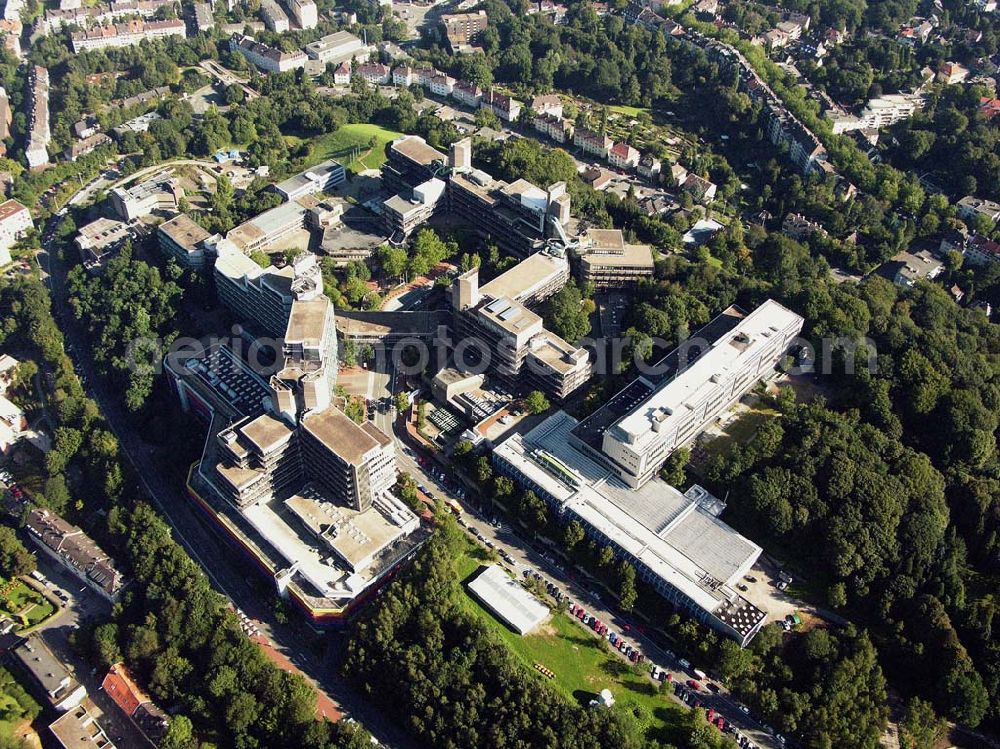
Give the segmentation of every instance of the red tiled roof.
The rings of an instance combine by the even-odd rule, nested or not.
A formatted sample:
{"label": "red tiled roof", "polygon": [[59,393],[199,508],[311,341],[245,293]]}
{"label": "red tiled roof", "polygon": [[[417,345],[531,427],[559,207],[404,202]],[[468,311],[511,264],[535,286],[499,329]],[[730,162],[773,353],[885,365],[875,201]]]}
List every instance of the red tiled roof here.
{"label": "red tiled roof", "polygon": [[113,700],[128,716],[132,716],[141,704],[149,701],[149,699],[130,678],[124,665],[119,663],[112,666],[102,683],[102,687]]}

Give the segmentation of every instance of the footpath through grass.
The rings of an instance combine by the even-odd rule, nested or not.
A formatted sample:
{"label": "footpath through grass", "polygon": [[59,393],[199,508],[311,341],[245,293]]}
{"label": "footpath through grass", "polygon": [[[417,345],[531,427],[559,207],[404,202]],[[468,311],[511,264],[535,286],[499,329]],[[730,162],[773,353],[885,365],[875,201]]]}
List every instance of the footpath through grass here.
{"label": "footpath through grass", "polygon": [[[565,612],[557,610],[539,632],[522,637],[508,628],[467,594],[463,599],[466,609],[493,630],[527,668],[571,700],[585,706],[603,689],[610,689],[616,701],[613,709],[635,724],[647,739],[663,743],[676,743],[682,739],[679,729],[685,710],[670,699],[665,689],[662,693],[649,677],[645,666],[634,667],[626,661],[611,653],[609,646]],[[489,564],[485,550],[469,542],[467,552],[456,561],[457,572],[463,582],[483,564]],[[554,673],[552,680],[542,676],[534,667],[537,662]]]}

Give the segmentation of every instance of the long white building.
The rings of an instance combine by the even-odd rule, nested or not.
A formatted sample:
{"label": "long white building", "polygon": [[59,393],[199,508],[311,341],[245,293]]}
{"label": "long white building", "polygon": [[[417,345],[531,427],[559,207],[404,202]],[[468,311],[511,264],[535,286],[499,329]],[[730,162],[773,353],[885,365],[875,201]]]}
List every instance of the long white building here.
{"label": "long white building", "polygon": [[258,42],[252,37],[234,34],[229,43],[231,50],[243,55],[253,65],[266,72],[284,72],[304,67],[308,59],[302,51],[286,52]]}
{"label": "long white building", "polygon": [[803,327],[803,318],[772,300],[768,300],[744,318],[737,308],[729,308],[654,367],[658,372],[640,376],[582,422],[574,432],[574,439],[580,449],[605,463],[630,487],[640,487],[654,476],[671,452],[694,439],[707,425],[769,374]]}

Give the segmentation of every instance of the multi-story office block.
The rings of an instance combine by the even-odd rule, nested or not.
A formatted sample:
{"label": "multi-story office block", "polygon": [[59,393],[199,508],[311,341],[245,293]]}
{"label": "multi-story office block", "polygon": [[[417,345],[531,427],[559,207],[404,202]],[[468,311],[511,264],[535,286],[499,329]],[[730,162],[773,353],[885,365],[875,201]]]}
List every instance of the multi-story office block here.
{"label": "multi-story office block", "polygon": [[254,418],[245,420],[217,434],[220,462],[216,469],[219,479],[216,485],[224,494],[224,498],[240,509],[286,491],[302,479],[302,466],[295,429],[284,421],[266,413]]}
{"label": "multi-story office block", "polygon": [[318,13],[316,4],[311,0],[287,0],[287,6],[299,29],[310,29],[315,28],[318,24]]}
{"label": "multi-story office block", "polygon": [[34,66],[30,68],[28,79],[29,93],[28,139],[25,148],[25,156],[29,169],[37,170],[49,163],[48,146],[51,140],[49,117],[49,73],[46,67]]}
{"label": "multi-story office block", "polygon": [[271,377],[272,407],[277,413],[290,422],[296,422],[302,414],[327,408],[331,404],[337,373],[337,350],[336,327],[333,304],[324,296],[306,301],[293,301],[282,344],[282,367]]}
{"label": "multi-story office block", "polygon": [[396,481],[395,449],[393,441],[370,422],[358,425],[337,408],[330,408],[308,414],[302,419],[300,431],[303,459],[316,479],[332,496],[359,511],[370,509],[379,495],[388,491]]}
{"label": "multi-story office block", "polygon": [[480,289],[477,268],[458,277],[452,290],[456,360],[460,368],[481,366],[511,386],[538,389],[557,400],[564,399],[587,381],[592,371],[587,351],[572,345],[544,328],[542,318],[527,308],[526,303],[538,303],[563,286],[570,275],[566,259],[537,254]]}
{"label": "multi-story office block", "polygon": [[410,135],[393,141],[388,148],[386,161],[381,168],[383,186],[389,193],[403,193],[445,173],[447,166],[446,156],[429,145],[421,137]]}
{"label": "multi-story office block", "polygon": [[591,285],[598,290],[602,290],[635,286],[643,278],[651,278],[654,271],[653,249],[648,245],[625,243],[621,230],[607,229],[590,229],[580,240],[578,252],[580,256],[580,279],[582,283]]}
{"label": "multi-story office block", "polygon": [[174,258],[182,267],[199,269],[204,267],[206,260],[206,248],[211,235],[186,214],[182,213],[160,225],[157,229],[157,239],[162,252],[168,257]]}
{"label": "multi-story office block", "polygon": [[573,435],[579,422],[560,410],[525,435],[516,434],[503,441],[491,454],[497,472],[512,479],[520,487],[531,490],[566,522],[576,521],[596,544],[613,548],[618,558],[632,563],[638,577],[676,608],[745,646],[766,622],[766,612],[741,596],[736,587],[758,559],[762,549],[726,525],[719,517],[725,505],[696,485],[683,494],[657,478],[638,489],[629,487],[601,461],[594,460],[575,448]]}
{"label": "multi-story office block", "polygon": [[241,319],[253,322],[263,331],[275,337],[284,335],[291,314],[293,302],[320,299],[323,294],[322,275],[314,254],[301,254],[291,263],[280,269],[272,267],[262,268],[251,259],[226,243],[219,243],[219,256],[215,264],[215,279],[219,299]]}

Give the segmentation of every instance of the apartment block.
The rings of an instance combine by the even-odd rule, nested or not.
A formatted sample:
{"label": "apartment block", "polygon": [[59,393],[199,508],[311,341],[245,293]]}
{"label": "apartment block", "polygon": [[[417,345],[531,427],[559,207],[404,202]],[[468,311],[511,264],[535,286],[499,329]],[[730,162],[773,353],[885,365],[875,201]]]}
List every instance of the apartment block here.
{"label": "apartment block", "polygon": [[81,529],[45,508],[36,508],[29,513],[25,525],[30,538],[40,550],[63,566],[84,583],[112,604],[117,601],[126,581],[113,560]]}
{"label": "apartment block", "polygon": [[10,127],[12,123],[12,112],[7,91],[0,85],[0,158],[6,154],[6,145],[5,141],[10,137]]}
{"label": "apartment block", "polygon": [[74,53],[78,53],[85,50],[90,50],[131,46],[148,39],[157,39],[171,37],[185,37],[187,28],[182,20],[146,21],[135,19],[127,22],[110,25],[103,25],[76,32],[71,35],[71,42]]}
{"label": "apartment block", "polygon": [[472,51],[481,41],[482,34],[488,26],[488,18],[485,10],[480,10],[476,12],[453,14],[447,14],[440,17],[444,36],[447,44],[452,53],[458,53]]}
{"label": "apartment block", "polygon": [[200,33],[205,33],[209,32],[214,28],[215,24],[211,3],[207,2],[196,2],[193,7],[195,28]]}
{"label": "apartment block", "polygon": [[28,209],[16,200],[8,200],[0,204],[0,267],[7,265],[11,262],[11,248],[26,234],[34,228],[32,218]]}
{"label": "apartment block", "polygon": [[251,37],[238,34],[234,34],[229,43],[231,50],[244,56],[254,66],[266,72],[285,72],[304,67],[308,58],[302,51],[286,52],[258,42]]}
{"label": "apartment block", "polygon": [[768,377],[802,327],[804,319],[772,300],[768,300],[746,317],[736,308],[728,309],[650,369],[653,374],[640,376],[575,428],[572,433],[579,449],[604,463],[627,485],[634,488],[640,487],[655,476],[665,460],[675,449],[689,443],[710,423],[763,379]]}
{"label": "apartment block", "polygon": [[608,159],[610,164],[618,168],[628,170],[633,169],[638,165],[640,156],[638,150],[626,143],[617,143],[612,146],[608,153]]}
{"label": "apartment block", "polygon": [[28,78],[29,95],[28,100],[28,137],[25,149],[25,159],[30,170],[38,170],[44,168],[49,162],[49,155],[47,149],[51,140],[49,116],[49,73],[46,68],[39,66],[31,66]]}
{"label": "apartment block", "polygon": [[471,108],[477,109],[481,103],[483,94],[482,90],[479,86],[459,80],[455,82],[451,94],[456,101]]}
{"label": "apartment block", "polygon": [[71,711],[78,707],[87,696],[86,688],[75,679],[64,663],[57,658],[38,633],[32,633],[10,652],[11,663],[18,672],[26,677],[32,693],[40,697],[44,705],[61,713]]}
{"label": "apartment block", "polygon": [[352,74],[359,77],[370,85],[376,86],[381,85],[388,85],[391,81],[391,71],[389,67],[380,63],[367,63],[356,66]]}
{"label": "apartment block", "polygon": [[267,29],[275,33],[284,33],[290,31],[290,25],[289,18],[279,4],[274,0],[261,0],[260,5],[260,11],[261,17]]}
{"label": "apartment block", "polygon": [[68,711],[49,725],[49,730],[56,742],[64,749],[116,749],[116,746],[94,716],[85,705],[81,704]]}
{"label": "apartment block", "polygon": [[857,130],[880,129],[888,127],[911,117],[925,107],[927,99],[924,93],[900,93],[896,94],[888,94],[869,100],[858,116],[828,111],[826,115],[832,122],[832,132],[838,134]]}
{"label": "apartment block", "polygon": [[982,216],[995,224],[1000,220],[1000,203],[990,200],[978,198],[970,195],[962,198],[956,203],[956,211],[959,218],[968,221],[974,220],[978,216]]}
{"label": "apartment block", "polygon": [[584,128],[576,128],[573,138],[574,145],[587,153],[606,159],[613,145],[612,139],[605,135],[600,134]]}
{"label": "apartment block", "polygon": [[494,112],[501,120],[508,123],[517,120],[522,110],[521,103],[508,96],[497,91],[491,87],[484,95],[480,102],[480,108],[487,108]]}
{"label": "apartment block", "polygon": [[297,27],[301,29],[310,29],[315,28],[318,24],[318,13],[316,4],[311,0],[287,0],[287,6]]}
{"label": "apartment block", "polygon": [[573,142],[575,128],[573,123],[558,116],[553,114],[539,114],[532,121],[532,126],[536,131],[545,135],[562,145],[568,142]]}

